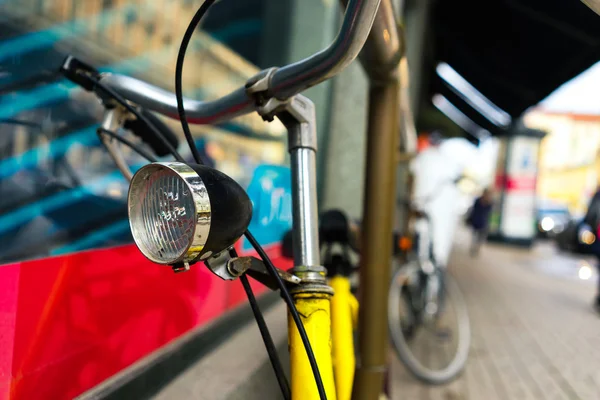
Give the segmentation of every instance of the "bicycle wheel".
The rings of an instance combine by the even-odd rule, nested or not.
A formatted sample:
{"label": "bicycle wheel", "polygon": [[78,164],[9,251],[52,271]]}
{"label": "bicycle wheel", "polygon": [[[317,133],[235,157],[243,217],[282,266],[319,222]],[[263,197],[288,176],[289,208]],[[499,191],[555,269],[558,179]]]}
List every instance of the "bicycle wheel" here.
{"label": "bicycle wheel", "polygon": [[394,273],[388,297],[388,325],[393,346],[399,358],[415,377],[429,384],[442,384],[456,378],[462,371],[467,361],[471,338],[470,323],[465,301],[456,282],[446,273],[441,286],[443,288],[441,305],[432,318],[425,317],[424,292],[424,281],[428,277],[421,272],[417,262],[410,262],[403,265]]}

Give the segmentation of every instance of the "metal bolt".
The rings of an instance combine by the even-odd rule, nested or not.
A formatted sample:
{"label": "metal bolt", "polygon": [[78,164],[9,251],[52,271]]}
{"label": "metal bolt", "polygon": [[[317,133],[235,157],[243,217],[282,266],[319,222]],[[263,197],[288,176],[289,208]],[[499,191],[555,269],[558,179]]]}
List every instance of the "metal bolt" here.
{"label": "metal bolt", "polygon": [[246,257],[241,258],[235,258],[228,260],[227,265],[227,269],[230,274],[234,276],[239,277],[249,269],[251,263],[251,259]]}

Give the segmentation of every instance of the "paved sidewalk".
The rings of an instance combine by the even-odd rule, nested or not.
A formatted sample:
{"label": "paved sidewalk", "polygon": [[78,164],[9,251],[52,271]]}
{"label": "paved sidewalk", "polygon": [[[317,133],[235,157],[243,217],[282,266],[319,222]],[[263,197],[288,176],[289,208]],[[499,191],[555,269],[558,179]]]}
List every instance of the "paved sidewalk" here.
{"label": "paved sidewalk", "polygon": [[452,384],[433,388],[417,383],[393,356],[393,399],[469,400],[514,399],[600,399],[600,316],[592,311],[591,305],[596,283],[596,270],[588,280],[581,279],[578,274],[581,258],[558,253],[550,243],[540,244],[530,251],[489,244],[483,248],[479,259],[468,258],[466,246],[458,243],[453,254],[450,270],[460,285],[469,307],[473,337],[469,362],[464,374]]}

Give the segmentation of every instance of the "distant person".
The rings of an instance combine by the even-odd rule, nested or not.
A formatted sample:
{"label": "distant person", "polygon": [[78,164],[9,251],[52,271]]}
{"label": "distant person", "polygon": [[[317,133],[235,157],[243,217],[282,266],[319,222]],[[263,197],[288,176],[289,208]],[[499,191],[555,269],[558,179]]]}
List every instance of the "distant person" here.
{"label": "distant person", "polygon": [[594,234],[597,236],[592,246],[592,251],[598,260],[597,269],[599,273],[599,277],[598,286],[594,303],[595,308],[600,312],[600,243],[598,239],[598,233],[600,225],[600,187],[599,185],[590,202],[585,216],[583,220],[583,223],[589,226]]}
{"label": "distant person", "polygon": [[470,250],[471,256],[478,256],[482,243],[486,240],[489,226],[489,218],[492,208],[493,203],[491,191],[486,188],[483,192],[481,196],[476,199],[473,205],[468,221],[473,231],[472,238],[471,248]]}

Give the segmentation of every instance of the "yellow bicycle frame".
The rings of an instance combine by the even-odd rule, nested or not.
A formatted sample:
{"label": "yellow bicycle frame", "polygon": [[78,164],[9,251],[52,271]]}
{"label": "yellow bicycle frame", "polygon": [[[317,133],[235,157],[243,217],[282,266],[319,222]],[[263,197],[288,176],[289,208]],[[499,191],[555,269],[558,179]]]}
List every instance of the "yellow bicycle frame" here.
{"label": "yellow bicycle frame", "polygon": [[[336,400],[331,353],[331,343],[330,295],[322,293],[303,293],[294,295],[295,304],[302,321],[315,356],[328,400]],[[291,373],[291,391],[293,400],[320,400],[312,370],[303,344],[294,321],[288,313],[288,327]]]}
{"label": "yellow bicycle frame", "polygon": [[337,396],[337,400],[351,400],[355,369],[354,340],[353,335],[358,306],[358,302],[351,292],[350,287],[350,281],[347,276],[337,275],[330,279],[330,285],[334,290],[334,295],[331,301],[331,326],[333,342],[332,349],[333,364]]}
{"label": "yellow bicycle frame", "polygon": [[[352,394],[355,366],[353,335],[354,328],[357,318],[358,302],[351,292],[349,278],[337,275],[330,279],[330,285],[334,290],[334,296],[322,293],[303,293],[294,295],[295,303],[302,320],[314,353],[324,385],[328,400],[350,400]],[[288,316],[288,325],[291,371],[291,382],[292,400],[319,400],[319,396],[307,355],[297,329],[291,317]]]}

